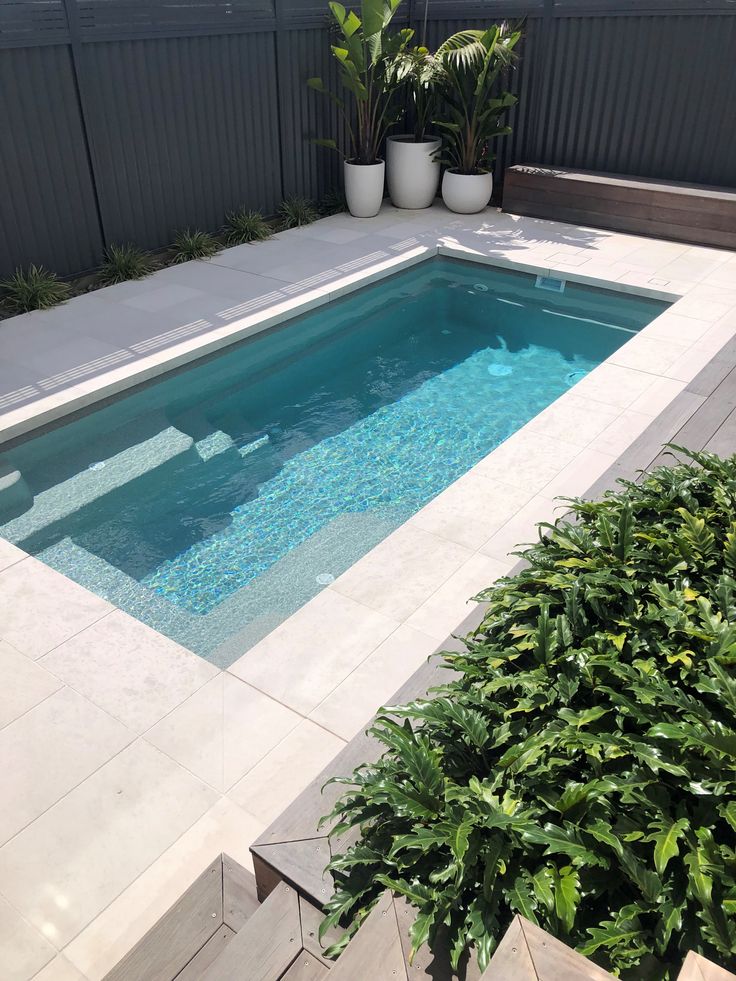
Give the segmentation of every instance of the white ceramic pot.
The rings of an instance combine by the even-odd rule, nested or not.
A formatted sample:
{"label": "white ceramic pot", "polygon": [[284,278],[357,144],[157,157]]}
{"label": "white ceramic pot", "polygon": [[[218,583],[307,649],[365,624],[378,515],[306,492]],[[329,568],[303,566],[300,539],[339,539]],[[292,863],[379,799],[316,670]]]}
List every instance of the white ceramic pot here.
{"label": "white ceramic pot", "polygon": [[345,193],[349,211],[355,217],[364,218],[373,217],[379,212],[383,198],[385,167],[385,162],[382,160],[374,164],[363,165],[352,163],[346,160],[344,164],[344,173]]}
{"label": "white ceramic pot", "polygon": [[470,214],[482,211],[489,203],[493,188],[493,175],[489,172],[484,172],[472,175],[458,173],[452,170],[447,170],[444,174],[442,184],[442,197],[445,204],[451,211],[463,214]]}
{"label": "white ceramic pot", "polygon": [[437,193],[440,174],[440,163],[433,159],[442,142],[436,138],[426,139],[421,142],[415,142],[413,135],[388,136],[386,148],[387,178],[389,195],[394,206],[403,209],[422,209],[431,206]]}

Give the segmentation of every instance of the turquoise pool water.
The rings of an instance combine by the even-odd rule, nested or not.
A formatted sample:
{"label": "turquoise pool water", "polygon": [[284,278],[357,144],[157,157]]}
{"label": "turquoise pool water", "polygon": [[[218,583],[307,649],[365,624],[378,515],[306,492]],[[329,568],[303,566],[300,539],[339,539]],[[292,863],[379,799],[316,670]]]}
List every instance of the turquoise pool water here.
{"label": "turquoise pool water", "polygon": [[22,481],[0,495],[0,535],[192,650],[225,667],[462,474],[609,355],[666,307],[664,303],[567,284],[563,294],[536,287],[535,277],[436,258],[318,310],[3,452],[0,462],[20,472]]}

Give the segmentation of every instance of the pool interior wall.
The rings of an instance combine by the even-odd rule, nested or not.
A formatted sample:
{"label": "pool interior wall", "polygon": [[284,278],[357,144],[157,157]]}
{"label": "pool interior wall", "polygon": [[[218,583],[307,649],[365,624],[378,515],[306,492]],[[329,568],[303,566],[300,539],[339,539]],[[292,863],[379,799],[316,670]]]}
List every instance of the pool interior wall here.
{"label": "pool interior wall", "polygon": [[0,457],[0,535],[187,648],[226,667],[664,310],[664,302],[566,283],[563,292],[533,276],[437,257],[245,342],[62,425],[10,447]]}

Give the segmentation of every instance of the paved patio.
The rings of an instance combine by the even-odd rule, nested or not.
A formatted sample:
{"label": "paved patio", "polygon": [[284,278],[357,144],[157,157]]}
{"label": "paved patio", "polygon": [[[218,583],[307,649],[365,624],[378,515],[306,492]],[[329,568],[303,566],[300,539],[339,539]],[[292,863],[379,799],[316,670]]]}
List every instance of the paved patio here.
{"label": "paved patio", "polygon": [[552,516],[555,495],[582,493],[643,435],[653,421],[686,401],[691,415],[708,397],[687,387],[707,363],[736,361],[728,342],[736,335],[736,258],[735,254],[488,212],[460,219],[439,206],[415,215],[386,207],[376,219],[360,221],[342,215],[198,262],[161,271],[149,279],[88,294],[52,311],[27,315],[0,323],[0,438],[6,439],[260,329],[294,313],[438,252],[671,299],[670,309],[426,507],[232,666],[223,672],[14,548],[0,541],[0,751],[5,779],[0,811],[0,956],[4,981],[98,981],[221,850],[247,865],[249,845],[468,612],[467,597],[512,567],[509,549],[531,537],[534,523]]}

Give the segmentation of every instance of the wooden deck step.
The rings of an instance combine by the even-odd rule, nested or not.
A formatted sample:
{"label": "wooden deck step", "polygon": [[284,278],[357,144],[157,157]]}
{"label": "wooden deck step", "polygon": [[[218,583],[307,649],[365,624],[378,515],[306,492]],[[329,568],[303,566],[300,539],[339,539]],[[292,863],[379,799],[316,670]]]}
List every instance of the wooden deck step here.
{"label": "wooden deck step", "polygon": [[579,171],[549,166],[517,165],[507,169],[504,178],[503,209],[510,213],[579,224],[721,248],[736,248],[736,190],[588,171]]}

